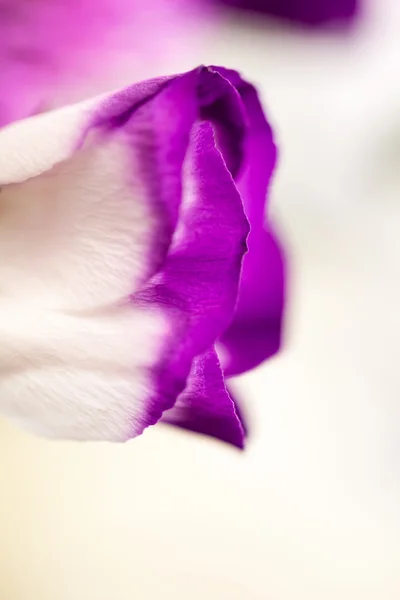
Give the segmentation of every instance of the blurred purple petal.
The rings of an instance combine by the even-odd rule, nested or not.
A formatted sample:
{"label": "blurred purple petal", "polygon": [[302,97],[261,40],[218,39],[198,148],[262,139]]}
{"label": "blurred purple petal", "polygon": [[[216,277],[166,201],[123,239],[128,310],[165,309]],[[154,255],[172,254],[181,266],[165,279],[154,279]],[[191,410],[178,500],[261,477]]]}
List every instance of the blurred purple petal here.
{"label": "blurred purple petal", "polygon": [[163,64],[164,57],[177,52],[181,48],[183,32],[192,24],[192,12],[201,20],[202,12],[197,12],[197,1],[174,0],[0,0],[0,126],[12,121],[58,105],[81,100],[87,96],[100,93],[129,84],[134,76],[149,76],[150,71]]}
{"label": "blurred purple petal", "polygon": [[224,4],[232,8],[266,14],[296,22],[316,26],[334,22],[345,22],[351,20],[357,13],[359,6],[359,0],[219,0]]}

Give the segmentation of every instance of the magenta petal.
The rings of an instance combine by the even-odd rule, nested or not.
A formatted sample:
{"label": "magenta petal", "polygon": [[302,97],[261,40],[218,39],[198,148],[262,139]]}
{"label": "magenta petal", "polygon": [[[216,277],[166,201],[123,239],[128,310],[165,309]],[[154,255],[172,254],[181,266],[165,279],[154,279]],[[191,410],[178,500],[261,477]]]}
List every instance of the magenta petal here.
{"label": "magenta petal", "polygon": [[225,386],[223,376],[215,350],[211,349],[194,360],[186,388],[180,395],[174,407],[164,413],[162,421],[175,425],[187,430],[211,436],[236,446],[242,449],[244,445],[245,431],[235,406]]}
{"label": "magenta petal", "polygon": [[280,346],[284,303],[284,260],[280,246],[265,213],[269,185],[276,161],[276,151],[271,128],[265,117],[254,87],[241,79],[234,71],[220,70],[221,74],[228,79],[237,88],[245,107],[249,126],[244,152],[244,162],[235,182],[242,198],[246,214],[250,222],[251,230],[248,239],[248,252],[244,259],[237,305],[233,322],[220,338],[224,359],[224,371],[226,375],[237,375],[256,366],[278,351]]}
{"label": "magenta petal", "polygon": [[234,8],[248,11],[252,11],[269,15],[308,25],[313,25],[317,26],[332,22],[345,22],[352,19],[357,13],[359,6],[359,0],[221,0],[222,3]]}

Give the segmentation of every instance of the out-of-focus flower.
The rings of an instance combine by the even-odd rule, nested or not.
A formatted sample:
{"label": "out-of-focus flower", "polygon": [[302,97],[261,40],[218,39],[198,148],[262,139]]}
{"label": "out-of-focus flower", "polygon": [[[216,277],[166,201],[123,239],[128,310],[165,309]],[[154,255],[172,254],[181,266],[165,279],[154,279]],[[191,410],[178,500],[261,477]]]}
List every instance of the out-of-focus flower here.
{"label": "out-of-focus flower", "polygon": [[[226,349],[228,373],[238,372],[267,356],[278,347],[282,307],[282,261],[274,237],[263,226],[264,194],[276,155],[271,134],[254,89],[233,72],[213,67],[201,67],[182,75],[150,80],[93,100],[20,120],[0,130],[0,410],[4,415],[45,436],[86,440],[128,440],[160,419],[243,446],[244,431],[227,390],[215,347],[219,339]],[[239,294],[241,270],[251,221],[252,231]],[[264,341],[257,348],[257,333]],[[252,356],[252,344],[256,345],[256,359]]]}
{"label": "out-of-focus flower", "polygon": [[156,65],[168,64],[168,58],[180,51],[184,32],[195,21],[190,18],[195,14],[199,19],[205,8],[197,13],[197,0],[190,2],[186,0],[0,0],[0,126],[19,118],[23,118],[36,112],[121,87],[131,82],[133,73],[141,77],[153,71]]}
{"label": "out-of-focus flower", "polygon": [[320,25],[333,22],[345,22],[352,19],[357,13],[359,6],[359,0],[218,0],[224,4],[234,8],[272,15],[281,18],[310,25]]}

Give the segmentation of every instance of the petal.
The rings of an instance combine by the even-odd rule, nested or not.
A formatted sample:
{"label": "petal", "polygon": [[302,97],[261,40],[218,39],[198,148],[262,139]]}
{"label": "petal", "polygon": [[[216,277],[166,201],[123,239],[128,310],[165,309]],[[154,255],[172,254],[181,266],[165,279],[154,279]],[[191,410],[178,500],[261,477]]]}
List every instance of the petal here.
{"label": "petal", "polygon": [[359,7],[359,0],[221,0],[223,4],[235,8],[262,13],[310,25],[320,25],[331,22],[351,20],[357,12]]}
{"label": "petal", "polygon": [[165,412],[163,416],[163,422],[175,425],[190,431],[208,435],[243,449],[245,433],[239,417],[236,412],[235,406],[225,386],[223,376],[215,350],[210,350],[200,356],[196,357],[193,363],[186,388],[180,395],[173,408]]}
{"label": "petal", "polygon": [[276,151],[271,128],[265,117],[254,87],[241,79],[234,71],[220,70],[223,76],[229,79],[238,90],[246,110],[249,127],[244,153],[242,169],[238,174],[236,181],[251,228],[248,240],[248,252],[244,259],[238,301],[233,322],[220,338],[220,353],[226,375],[237,375],[256,366],[278,351],[280,347],[284,304],[284,260],[280,245],[270,224],[265,222],[265,210],[268,190],[276,161]]}
{"label": "petal", "polygon": [[[241,154],[243,126],[240,99],[229,82],[210,69],[199,68],[182,76],[147,82],[93,102],[16,123],[0,132],[0,179],[2,183],[0,233],[0,338],[0,407],[4,413],[43,435],[76,439],[124,440],[137,435],[160,418],[163,411],[171,408],[184,388],[195,357],[209,349],[233,317],[248,227],[241,200],[225,162]],[[214,133],[222,141],[220,151],[214,140]]]}

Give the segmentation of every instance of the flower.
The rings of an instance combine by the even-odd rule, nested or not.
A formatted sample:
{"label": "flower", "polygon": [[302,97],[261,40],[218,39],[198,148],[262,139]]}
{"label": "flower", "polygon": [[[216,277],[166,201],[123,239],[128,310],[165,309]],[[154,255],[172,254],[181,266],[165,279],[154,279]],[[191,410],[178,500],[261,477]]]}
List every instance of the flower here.
{"label": "flower", "polygon": [[198,12],[197,2],[183,0],[0,0],[0,126],[43,110],[68,103],[79,101],[87,97],[121,87],[131,82],[132,72],[140,75],[149,74],[155,65],[168,64],[169,57],[174,56],[186,38],[184,32],[189,28],[189,34],[193,39],[192,16],[200,17],[207,12],[204,7]]}
{"label": "flower", "polygon": [[[160,420],[212,435],[242,448],[245,431],[226,386],[216,348],[221,347],[227,373],[238,372],[261,361],[278,348],[282,313],[282,262],[275,238],[263,225],[265,192],[275,159],[275,148],[254,89],[234,72],[215,67],[201,67],[181,75],[154,79],[91,100],[17,121],[0,130],[0,412],[29,429],[46,436],[66,439],[126,441]],[[253,355],[247,356],[258,334],[264,339]],[[249,240],[249,253],[243,265],[243,287],[239,292],[243,259]],[[253,329],[246,336],[245,329],[255,317]]]}
{"label": "flower", "polygon": [[358,11],[359,7],[359,0],[220,0],[223,4],[243,10],[247,10],[274,16],[309,25],[321,25],[333,22],[345,22],[352,19]]}

